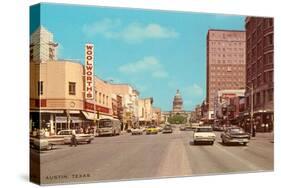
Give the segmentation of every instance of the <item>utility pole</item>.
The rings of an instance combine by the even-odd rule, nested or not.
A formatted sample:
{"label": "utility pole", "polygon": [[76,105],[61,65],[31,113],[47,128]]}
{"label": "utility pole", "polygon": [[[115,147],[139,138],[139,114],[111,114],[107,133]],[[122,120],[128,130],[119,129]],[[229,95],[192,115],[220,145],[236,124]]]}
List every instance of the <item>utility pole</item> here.
{"label": "utility pole", "polygon": [[254,93],[253,88],[254,90],[253,85],[253,84],[252,82],[251,89],[251,114],[250,112],[251,120],[251,133],[252,137],[255,137],[254,131],[253,128],[254,130],[253,122],[254,104],[253,95]]}

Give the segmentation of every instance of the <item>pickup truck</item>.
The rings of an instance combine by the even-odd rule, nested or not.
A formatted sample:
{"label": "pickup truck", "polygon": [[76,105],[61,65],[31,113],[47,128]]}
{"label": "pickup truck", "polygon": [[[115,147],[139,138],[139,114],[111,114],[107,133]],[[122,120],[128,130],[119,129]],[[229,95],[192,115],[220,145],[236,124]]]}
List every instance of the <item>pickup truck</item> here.
{"label": "pickup truck", "polygon": [[[63,130],[59,131],[57,135],[55,137],[59,138],[62,137],[63,139],[64,144],[69,144],[71,143],[72,131],[74,131],[70,129],[68,130]],[[81,134],[75,133],[76,135],[76,137],[78,144],[81,143],[86,143],[90,144],[93,139],[94,139],[94,135],[92,134]]]}

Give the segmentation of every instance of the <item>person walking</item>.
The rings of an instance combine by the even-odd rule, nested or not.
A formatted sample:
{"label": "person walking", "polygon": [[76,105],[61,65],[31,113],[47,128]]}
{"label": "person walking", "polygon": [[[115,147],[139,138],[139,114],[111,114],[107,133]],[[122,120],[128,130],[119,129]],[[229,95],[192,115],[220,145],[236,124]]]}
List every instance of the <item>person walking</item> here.
{"label": "person walking", "polygon": [[76,134],[75,130],[72,130],[71,141],[70,147],[71,145],[71,148],[73,144],[76,148],[77,147],[77,143]]}

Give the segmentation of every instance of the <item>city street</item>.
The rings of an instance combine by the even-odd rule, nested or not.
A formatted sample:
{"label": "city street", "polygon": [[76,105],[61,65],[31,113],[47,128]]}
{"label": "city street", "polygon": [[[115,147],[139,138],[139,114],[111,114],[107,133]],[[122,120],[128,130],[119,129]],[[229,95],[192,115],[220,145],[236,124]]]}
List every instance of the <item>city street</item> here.
{"label": "city street", "polygon": [[[96,137],[94,141],[90,144],[80,145],[77,147],[72,147],[65,145],[59,145],[53,150],[41,152],[41,179],[43,184],[54,183],[92,181],[97,181],[131,179],[161,177],[185,176],[228,173],[261,171],[268,171],[273,170],[273,137],[269,134],[266,135],[258,132],[257,137],[253,138],[247,146],[234,145],[228,146],[221,145],[220,133],[216,133],[217,137],[216,142],[212,145],[193,145],[192,138],[192,131],[187,131],[181,132],[177,129],[171,134],[165,134],[132,136],[130,133],[124,133],[120,136],[110,137]],[[38,152],[31,150],[31,156],[38,155]]]}

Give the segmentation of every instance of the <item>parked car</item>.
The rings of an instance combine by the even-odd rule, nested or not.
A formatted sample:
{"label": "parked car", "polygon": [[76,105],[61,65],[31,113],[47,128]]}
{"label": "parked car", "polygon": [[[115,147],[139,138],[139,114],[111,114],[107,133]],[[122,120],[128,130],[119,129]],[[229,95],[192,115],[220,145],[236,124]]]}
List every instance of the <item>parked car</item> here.
{"label": "parked car", "polygon": [[215,135],[211,126],[199,126],[201,127],[197,127],[194,132],[193,137],[193,142],[195,145],[200,142],[209,143],[210,143],[212,146],[216,138],[216,135]]}
{"label": "parked car", "polygon": [[131,129],[131,134],[134,135],[142,135],[143,133],[143,129],[140,127],[135,127]]}
{"label": "parked car", "polygon": [[58,137],[62,136],[65,144],[69,144],[71,143],[72,131],[75,131],[77,141],[78,145],[80,143],[86,143],[90,144],[93,139],[94,139],[94,135],[92,134],[80,134],[82,133],[78,134],[77,135],[76,130],[73,130],[70,129],[66,130],[62,130],[58,132],[57,137]]}
{"label": "parked car", "polygon": [[162,133],[172,133],[173,131],[172,126],[167,124],[168,125],[165,125],[162,131]]}
{"label": "parked car", "polygon": [[146,129],[146,134],[157,134],[158,133],[158,129],[154,126],[148,126]]}
{"label": "parked car", "polygon": [[223,144],[234,143],[236,143],[246,145],[248,144],[250,139],[250,135],[243,130],[242,128],[238,127],[229,127],[231,128],[227,128],[221,135],[221,139]]}
{"label": "parked car", "polygon": [[221,125],[214,125],[213,128],[214,131],[224,131],[224,127]]}
{"label": "parked car", "polygon": [[185,125],[181,125],[180,127],[180,131],[184,131],[188,130],[188,127]]}
{"label": "parked car", "polygon": [[158,130],[158,132],[162,132],[163,128],[162,126],[158,126],[156,127]]}
{"label": "parked car", "polygon": [[53,149],[53,145],[55,144],[50,143],[46,137],[42,135],[39,135],[35,137],[31,137],[30,140],[30,147],[38,150],[49,150]]}

